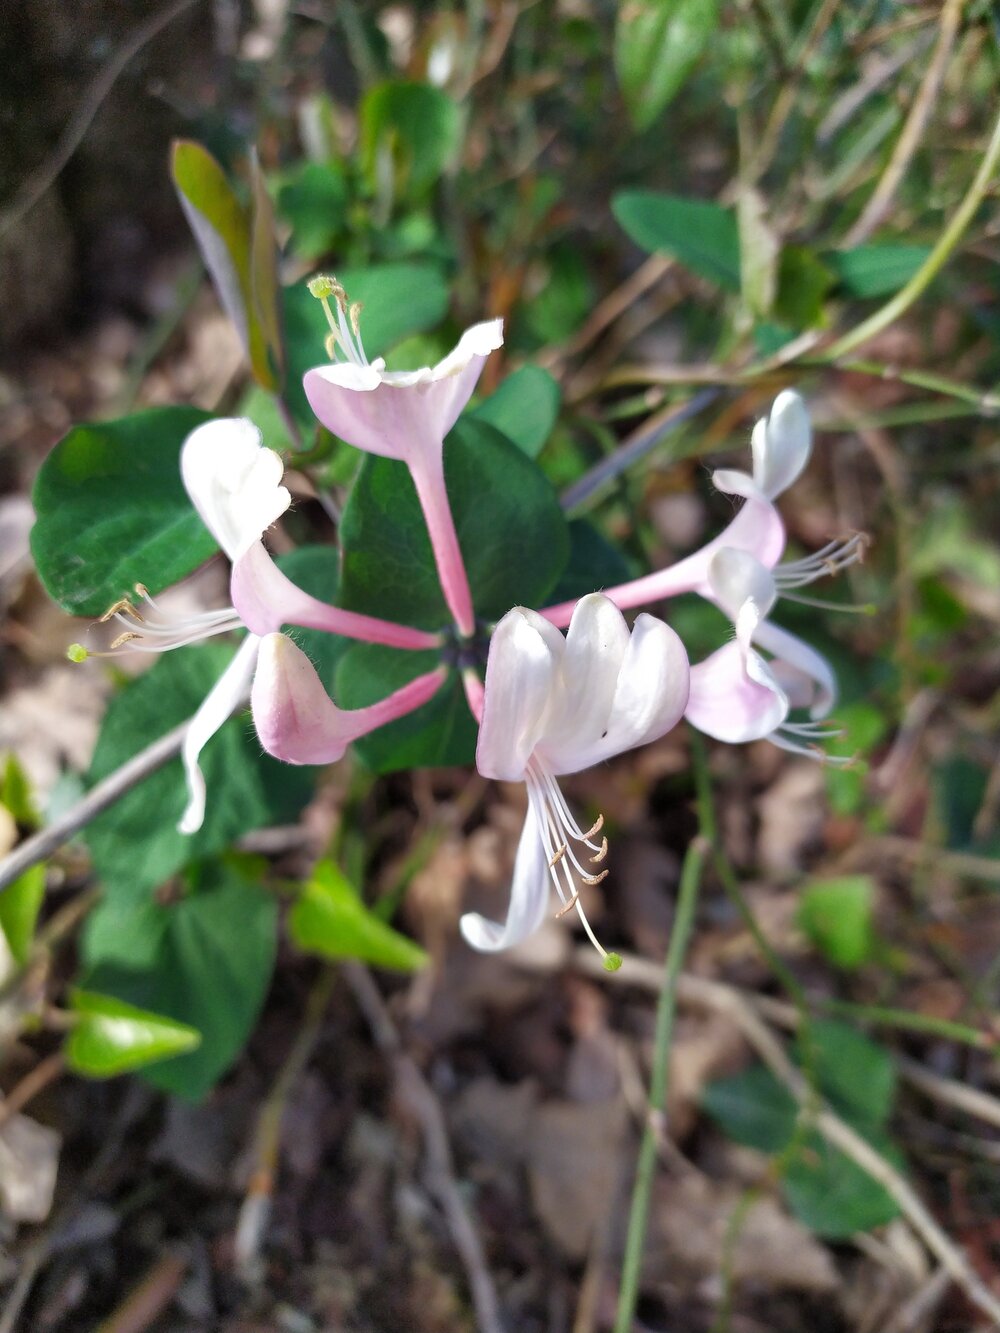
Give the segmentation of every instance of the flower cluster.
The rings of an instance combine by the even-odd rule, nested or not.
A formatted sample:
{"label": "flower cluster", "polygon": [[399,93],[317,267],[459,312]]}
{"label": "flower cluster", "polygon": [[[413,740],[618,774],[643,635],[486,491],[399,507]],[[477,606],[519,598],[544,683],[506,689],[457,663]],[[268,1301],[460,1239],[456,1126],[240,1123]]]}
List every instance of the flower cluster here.
{"label": "flower cluster", "polygon": [[[491,627],[483,683],[471,649],[482,638],[445,484],[444,439],[471,397],[487,358],[503,341],[500,319],[474,325],[438,366],[396,373],[365,356],[356,313],[336,280],[319,279],[311,286],[327,313],[331,362],[307,372],[303,386],[314,414],[329,431],[358,449],[405,462],[424,513],[443,596],[455,624],[435,633],[341,609],[310,596],[284,575],[264,546],[264,534],[290,507],[280,455],[264,446],[256,426],[244,419],[215,420],[197,428],[183,444],[180,470],[191,501],[231,562],[230,606],[184,619],[169,617],[140,584],[138,605],[124,599],[106,613],[124,627],[112,647],[160,651],[233,629],[247,632],[231,664],[204,701],[188,728],[183,751],[189,798],[178,828],[193,833],[204,819],[206,791],[198,760],[205,743],[249,694],[256,734],[267,753],[292,764],[325,764],[340,758],[352,741],[428,703],[449,677],[445,662],[365,709],[338,708],[310,661],[284,629],[299,626],[402,649],[439,651],[458,642],[468,703],[479,724],[476,764],[484,777],[526,784],[528,806],[516,858],[509,910],[502,923],[469,912],[460,921],[464,938],[477,950],[500,950],[521,941],[544,920],[554,891],[562,913],[575,912],[610,968],[617,962],[598,942],[585,916],[580,890],[605,878],[608,847],[601,820],[582,830],[556,780],[664,736],[682,717],[712,737],[733,743],[767,738],[787,750],[820,755],[837,686],[830,665],[817,651],[769,619],[778,600],[862,558],[865,539],[852,533],[804,559],[782,563],[787,535],[775,501],[803,472],[811,451],[811,424],[802,398],[786,389],[752,431],[750,471],[722,470],[713,474],[714,487],[742,503],[727,527],[699,551],[644,577],[542,610],[514,606]],[[622,612],[665,600],[689,592],[713,602],[732,622],[734,638],[703,661],[691,665],[679,637],[664,621],[642,611],[629,626]]]}

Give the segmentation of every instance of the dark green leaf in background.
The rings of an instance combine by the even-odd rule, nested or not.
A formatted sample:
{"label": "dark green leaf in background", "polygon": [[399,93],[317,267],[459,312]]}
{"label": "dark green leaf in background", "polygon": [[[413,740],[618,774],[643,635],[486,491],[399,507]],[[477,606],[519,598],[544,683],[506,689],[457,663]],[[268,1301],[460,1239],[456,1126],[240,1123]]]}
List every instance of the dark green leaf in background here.
{"label": "dark green leaf in background", "polygon": [[634,571],[617,546],[613,545],[593,523],[586,519],[579,518],[569,521],[570,551],[568,562],[555,587],[546,599],[553,604],[580,598],[590,593],[619,585],[634,576]]}
{"label": "dark green leaf in background", "polygon": [[[190,861],[215,854],[245,832],[258,827],[294,821],[310,797],[313,786],[312,770],[283,764],[263,754],[246,716],[232,718],[203,750],[201,764],[208,788],[205,823],[194,836],[182,835],[175,826],[187,800],[181,761],[176,759],[138,785],[88,827],[86,837],[105,896],[88,919],[84,934],[84,954],[89,963],[110,958],[138,962],[136,951],[144,947],[147,955],[157,943],[148,933],[148,905],[153,891]],[[232,647],[220,642],[208,642],[167,654],[153,669],[124,688],[110,703],[89,773],[91,784],[108,774],[163,733],[192,715],[231,659]]]}
{"label": "dark green leaf in background", "polygon": [[418,198],[431,187],[455,158],[461,139],[462,115],[456,103],[442,91],[428,84],[411,81],[389,81],[371,88],[364,97],[359,110],[360,144],[363,165],[373,191],[379,193],[384,187],[383,175],[387,160],[393,171],[396,192]]}
{"label": "dark green leaf in background", "polygon": [[557,381],[545,370],[530,365],[521,367],[506,379],[495,392],[467,414],[468,419],[482,421],[496,429],[519,447],[529,458],[536,458],[550,436],[559,414],[561,392]]}
{"label": "dark green leaf in background", "polygon": [[719,0],[628,0],[619,6],[614,45],[614,64],[626,105],[637,128],[646,129],[682,87],[718,26]]}
{"label": "dark green leaf in background", "polygon": [[891,295],[902,288],[916,273],[930,253],[929,247],[899,244],[873,244],[846,250],[831,250],[823,254],[822,261],[836,276],[845,290],[851,295],[861,298],[872,298]]}
{"label": "dark green leaf in background", "polygon": [[[478,617],[495,621],[515,604],[538,606],[553,587],[568,558],[569,542],[566,524],[553,489],[541,471],[510,441],[483,421],[467,418],[458,422],[445,443],[446,483]],[[428,629],[440,629],[449,623],[419,502],[404,463],[371,455],[366,458],[343,516],[341,531],[343,550],[341,606]]]}
{"label": "dark green leaf in background", "polygon": [[154,594],[187,575],[219,549],[198,515],[180,481],[179,450],[190,431],[210,418],[208,413],[188,406],[152,408],[115,421],[74,427],[47,457],[34,484],[33,499],[37,520],[31,534],[32,553],[46,590],[66,611],[79,616],[99,616],[119,597],[132,594],[135,582],[143,582]]}
{"label": "dark green leaf in background", "polygon": [[737,223],[732,211],[714,203],[689,199],[652,191],[631,191],[618,194],[611,203],[614,216],[632,240],[643,249],[672,256],[683,266],[732,292],[739,292],[741,287],[740,247]]}
{"label": "dark green leaf in background", "polygon": [[331,959],[359,959],[376,966],[413,972],[426,964],[427,956],[423,949],[388,925],[369,910],[338,866],[330,861],[321,861],[315,867],[289,914],[288,925],[291,938],[301,949]]}
{"label": "dark green leaf in background", "polygon": [[[453,672],[439,692],[423,707],[364,736],[354,744],[354,751],[374,772],[386,773],[410,768],[468,764],[474,759],[477,731],[458,674]],[[348,649],[341,659],[336,676],[336,700],[344,708],[359,708],[372,704],[440,663],[438,654],[397,650],[376,645],[358,644]]]}
{"label": "dark green leaf in background", "polygon": [[344,225],[349,198],[348,185],[343,170],[333,163],[305,162],[283,186],[278,193],[279,212],[292,224],[291,247],[297,255],[307,260],[320,259],[332,249]]}
{"label": "dark green leaf in background", "polygon": [[193,1027],[202,1035],[199,1048],[146,1071],[143,1076],[155,1086],[193,1100],[203,1097],[240,1053],[260,1013],[273,970],[276,948],[277,903],[236,867],[218,861],[204,866],[180,900],[155,905],[160,917],[155,950],[141,970],[126,963],[104,963],[85,976],[87,986]]}

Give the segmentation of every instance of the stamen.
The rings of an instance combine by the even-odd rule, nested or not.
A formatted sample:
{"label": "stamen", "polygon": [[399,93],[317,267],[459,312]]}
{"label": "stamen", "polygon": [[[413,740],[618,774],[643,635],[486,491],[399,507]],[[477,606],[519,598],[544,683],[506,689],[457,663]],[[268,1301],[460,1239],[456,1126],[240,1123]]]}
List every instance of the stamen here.
{"label": "stamen", "polygon": [[525,774],[529,800],[548,863],[549,875],[562,904],[556,915],[560,918],[575,910],[589,939],[604,961],[604,967],[611,972],[622,966],[620,956],[605,950],[596,937],[580,900],[580,886],[600,884],[609,874],[607,867],[594,875],[587,872],[573,847],[574,842],[588,847],[593,854],[588,859],[592,864],[604,861],[608,851],[608,839],[603,837],[600,846],[590,839],[603,828],[604,820],[602,815],[585,834],[573,816],[553,775],[539,761],[533,761]]}
{"label": "stamen", "polygon": [[99,618],[98,623],[106,623],[111,619],[126,614],[141,623],[143,619],[139,612],[128,599],[123,597],[111,605]]}
{"label": "stamen", "polygon": [[112,652],[128,643],[140,640],[142,636],[138,633],[131,631],[127,631],[113,640],[110,646]]}
{"label": "stamen", "polygon": [[834,575],[856,563],[863,561],[869,541],[867,534],[859,532],[846,537],[833,540],[811,555],[798,560],[780,564],[772,571],[776,587],[784,594],[790,589],[803,587],[822,578]]}
{"label": "stamen", "polygon": [[[330,331],[325,340],[326,352],[332,361],[336,361],[338,350],[347,361],[356,365],[369,366],[361,340],[359,318],[362,307],[360,302],[350,303],[344,288],[334,276],[318,275],[307,284],[310,292],[322,305]],[[336,315],[331,308],[331,299],[336,303]]]}

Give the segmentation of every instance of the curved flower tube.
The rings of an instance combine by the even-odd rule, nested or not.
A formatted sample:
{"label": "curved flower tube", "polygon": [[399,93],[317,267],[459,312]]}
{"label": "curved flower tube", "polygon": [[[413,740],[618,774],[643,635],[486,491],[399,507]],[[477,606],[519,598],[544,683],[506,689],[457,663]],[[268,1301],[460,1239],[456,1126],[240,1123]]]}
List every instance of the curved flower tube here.
{"label": "curved flower tube", "polygon": [[[307,371],[303,383],[308,402],[320,422],[344,441],[364,451],[406,462],[425,516],[445,600],[462,635],[471,636],[476,629],[470,589],[445,486],[443,441],[471,396],[489,353],[503,345],[502,319],[489,320],[466,329],[455,348],[437,365],[406,372],[388,372],[381,357],[370,363],[364,353],[357,322],[358,307],[349,305],[342,287],[332,279],[316,279],[311,289],[323,302],[331,328],[330,351],[341,358]],[[329,297],[335,299],[336,315],[330,306]]]}
{"label": "curved flower tube", "polygon": [[167,651],[224,632],[245,628],[251,631],[192,719],[182,749],[189,800],[177,827],[184,834],[196,832],[204,820],[206,790],[199,764],[200,752],[247,694],[256,666],[261,637],[277,632],[283,624],[300,625],[399,648],[424,649],[440,646],[437,635],[342,610],[305,594],[277,568],[261,542],[264,532],[287,510],[292,498],[281,482],[284,467],[279,454],[263,446],[259,430],[248,419],[216,419],[194,429],[182,447],[180,461],[183,483],[201,518],[232,562],[231,590],[234,606],[181,619],[167,616],[141,584],[136,586],[142,604],[138,607],[123,598],[102,619],[115,619],[126,628],[111,646],[150,652]]}
{"label": "curved flower tube", "polygon": [[381,701],[359,710],[342,710],[329,697],[309,659],[288,636],[272,632],[262,638],[250,697],[256,731],[263,748],[274,757],[292,764],[327,764],[340,759],[352,741],[422,706],[437,692],[448,676],[444,666],[420,676]]}
{"label": "curved flower tube", "polygon": [[483,776],[526,783],[529,806],[516,858],[509,911],[503,924],[470,912],[461,918],[462,934],[475,949],[494,951],[520,942],[542,922],[553,886],[566,911],[576,910],[592,942],[610,966],[615,963],[597,941],[579,901],[579,884],[600,882],[608,871],[598,868],[607,856],[607,838],[596,841],[603,819],[584,832],[574,818],[556,782],[557,775],[573,773],[664,735],[680,719],[687,701],[689,668],[682,642],[668,626],[648,615],[639,615],[630,633],[622,614],[607,597],[594,593],[579,601],[565,638],[540,614],[516,606],[498,624],[490,642],[476,764]]}

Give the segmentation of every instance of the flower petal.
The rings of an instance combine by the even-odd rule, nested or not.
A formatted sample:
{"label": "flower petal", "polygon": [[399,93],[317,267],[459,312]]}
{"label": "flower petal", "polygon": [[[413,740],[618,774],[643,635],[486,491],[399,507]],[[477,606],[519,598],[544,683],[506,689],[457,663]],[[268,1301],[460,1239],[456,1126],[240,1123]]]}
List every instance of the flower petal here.
{"label": "flower petal", "polygon": [[709,582],[712,594],[718,604],[735,624],[741,608],[749,600],[753,600],[762,619],[770,612],[777,598],[777,591],[773,575],[757,558],[747,551],[723,546],[715,555],[709,569]]}
{"label": "flower petal", "polygon": [[760,621],[759,611],[751,600],[740,611],[736,621],[737,638],[690,669],[690,691],[685,714],[690,723],[706,734],[729,743],[740,743],[769,736],[786,718],[788,710],[788,701],[765,661],[752,648],[751,639]]}
{"label": "flower petal", "polygon": [[829,661],[815,649],[792,633],[768,621],[763,621],[754,629],[753,640],[776,659],[769,665],[775,677],[784,687],[787,681],[789,691],[793,696],[793,706],[809,707],[811,717],[816,720],[826,717],[834,706],[838,695],[838,687],[835,673]]}
{"label": "flower petal", "polygon": [[231,560],[235,560],[286,511],[291,502],[290,493],[281,483],[284,467],[279,454],[264,447],[258,429],[246,418],[228,418],[208,422],[192,431],[182,447],[180,461],[182,479],[190,497],[203,521]]}
{"label": "flower petal", "polygon": [[563,635],[534,611],[516,606],[501,619],[491,636],[485,680],[483,712],[477,747],[476,761],[479,772],[486,777],[504,780],[522,780],[530,757],[541,735],[565,646]]}
{"label": "flower petal", "polygon": [[574,772],[664,736],[683,715],[688,696],[690,670],[686,651],[677,634],[662,621],[643,612],[635,621],[617,679],[614,696],[603,734],[576,748],[574,753],[561,756],[565,766],[556,769],[560,773]]}
{"label": "flower petal", "polygon": [[775,400],[768,418],[759,420],[754,429],[751,442],[754,482],[768,498],[773,499],[790,487],[805,468],[811,454],[812,432],[809,414],[803,399],[793,390],[784,390]]}
{"label": "flower petal", "polygon": [[501,319],[475,325],[466,331],[452,352],[434,367],[406,372],[388,372],[378,369],[378,362],[368,368],[339,364],[318,367],[306,372],[304,390],[314,413],[329,430],[359,449],[404,461],[420,454],[440,455],[441,444],[471,396],[489,352],[503,344]]}
{"label": "flower petal", "polygon": [[553,772],[568,771],[562,766],[564,757],[596,743],[606,731],[620,672],[629,644],[629,629],[621,612],[609,598],[598,592],[582,597],[575,607],[566,638],[561,664],[548,715],[542,753],[553,765]]}
{"label": "flower petal", "polygon": [[550,896],[550,880],[548,862],[533,807],[529,805],[516,855],[508,913],[504,923],[493,921],[477,913],[466,913],[460,919],[460,930],[467,943],[479,951],[490,952],[506,949],[523,941],[540,927],[547,913]]}
{"label": "flower petal", "polygon": [[310,660],[285,634],[271,633],[261,640],[260,656],[251,696],[254,724],[262,747],[274,757],[293,764],[326,764],[341,758],[352,740],[359,734],[356,714],[338,708],[330,698]]}
{"label": "flower petal", "polygon": [[206,785],[198,762],[201,751],[214,734],[221,728],[240,703],[245,700],[253,675],[261,640],[251,633],[243,642],[227,668],[206,697],[192,718],[185,735],[181,751],[188,789],[188,803],[177,827],[182,834],[192,834],[200,828],[204,820],[206,797]]}

